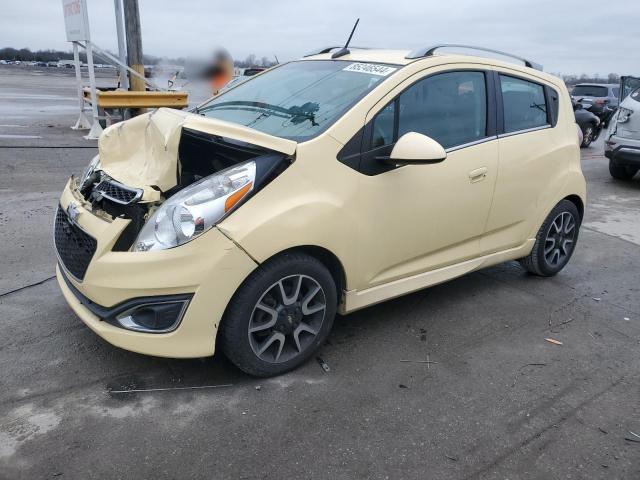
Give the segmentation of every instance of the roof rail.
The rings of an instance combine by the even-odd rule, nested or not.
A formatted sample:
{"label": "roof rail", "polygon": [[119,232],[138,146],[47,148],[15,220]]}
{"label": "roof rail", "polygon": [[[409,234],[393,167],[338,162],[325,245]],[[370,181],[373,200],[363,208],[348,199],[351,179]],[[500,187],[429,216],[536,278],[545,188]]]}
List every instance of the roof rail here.
{"label": "roof rail", "polygon": [[[313,50],[303,55],[303,58],[316,55],[329,53],[331,50],[335,49],[339,49],[343,47],[343,46],[338,45],[336,46],[328,46]],[[371,48],[369,47],[362,47],[352,46],[348,48],[350,48],[360,50],[366,50]]]}
{"label": "roof rail", "polygon": [[313,50],[303,55],[303,57],[307,57],[316,55],[329,53],[332,50],[336,48],[340,48],[340,46],[327,46],[319,49]]}
{"label": "roof rail", "polygon": [[543,67],[542,65],[518,56],[505,52],[488,48],[461,44],[440,44],[411,51],[405,58],[408,59],[414,59],[431,56],[435,53],[436,50],[443,48],[461,48],[482,51],[501,55],[515,59],[523,62],[525,66],[542,71]]}

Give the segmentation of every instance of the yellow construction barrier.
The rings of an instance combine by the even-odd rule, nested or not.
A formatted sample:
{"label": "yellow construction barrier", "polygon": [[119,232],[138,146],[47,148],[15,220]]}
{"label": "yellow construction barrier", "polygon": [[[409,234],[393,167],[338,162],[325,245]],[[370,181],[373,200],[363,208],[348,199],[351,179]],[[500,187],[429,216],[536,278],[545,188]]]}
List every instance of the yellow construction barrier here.
{"label": "yellow construction barrier", "polygon": [[[170,108],[182,109],[188,106],[188,92],[142,91],[126,91],[122,90],[106,91],[97,90],[96,94],[97,98],[98,108],[105,109],[119,109],[130,108],[134,109],[167,107]],[[91,103],[90,89],[84,88],[84,98],[86,102]]]}

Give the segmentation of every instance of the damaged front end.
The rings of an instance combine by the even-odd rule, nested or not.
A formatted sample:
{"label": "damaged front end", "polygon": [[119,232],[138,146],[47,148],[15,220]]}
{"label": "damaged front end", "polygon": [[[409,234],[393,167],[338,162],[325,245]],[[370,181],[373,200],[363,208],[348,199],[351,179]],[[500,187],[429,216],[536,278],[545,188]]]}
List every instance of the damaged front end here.
{"label": "damaged front end", "polygon": [[266,134],[239,125],[168,109],[161,109],[106,129],[99,142],[99,153],[80,180],[72,183],[72,187],[94,214],[107,219],[124,219],[130,221],[113,246],[112,251],[144,251],[171,248],[187,242],[210,229],[246,201],[291,164],[296,147],[295,142]]}

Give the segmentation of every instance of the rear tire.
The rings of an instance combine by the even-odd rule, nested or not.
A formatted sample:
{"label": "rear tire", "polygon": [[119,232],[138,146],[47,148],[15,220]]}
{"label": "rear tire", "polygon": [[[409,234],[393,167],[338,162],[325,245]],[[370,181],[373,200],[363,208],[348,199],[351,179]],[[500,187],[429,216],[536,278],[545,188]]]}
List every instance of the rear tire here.
{"label": "rear tire", "polygon": [[337,308],[337,293],[335,283],[328,269],[315,258],[301,253],[287,253],[269,260],[261,265],[247,278],[234,295],[225,313],[220,326],[219,338],[222,350],[229,360],[246,373],[260,377],[279,375],[300,365],[313,355],[327,337],[331,329]]}
{"label": "rear tire", "polygon": [[577,241],[581,221],[579,212],[575,204],[567,200],[563,200],[555,206],[538,231],[533,249],[529,255],[519,260],[520,264],[529,272],[535,275],[549,277],[555,275],[565,267],[574,252]]}
{"label": "rear tire", "polygon": [[619,180],[631,180],[636,173],[638,172],[638,168],[620,165],[618,165],[613,159],[609,159],[609,170],[612,177]]}
{"label": "rear tire", "polygon": [[581,144],[581,148],[588,148],[594,139],[595,126],[591,124],[587,124],[582,130],[583,136],[583,140]]}

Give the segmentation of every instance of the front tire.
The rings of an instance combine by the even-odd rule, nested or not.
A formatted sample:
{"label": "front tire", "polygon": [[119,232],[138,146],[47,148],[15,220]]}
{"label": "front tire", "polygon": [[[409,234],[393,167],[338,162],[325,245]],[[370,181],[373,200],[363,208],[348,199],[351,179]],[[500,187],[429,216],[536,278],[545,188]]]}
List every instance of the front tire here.
{"label": "front tire", "polygon": [[578,236],[581,220],[577,207],[572,201],[562,200],[554,208],[545,220],[537,233],[535,244],[529,255],[519,260],[520,264],[529,272],[535,275],[549,277],[555,275],[565,267],[574,252]]}
{"label": "front tire", "polygon": [[639,172],[637,168],[627,166],[619,165],[611,158],[609,161],[609,170],[612,177],[619,180],[631,180],[636,173]]}
{"label": "front tire", "polygon": [[243,283],[233,297],[224,315],[220,328],[220,346],[227,357],[239,368],[250,375],[266,377],[282,374],[304,363],[326,339],[331,329],[337,308],[337,294],[335,282],[327,268],[315,258],[301,253],[287,253],[272,259],[259,266]]}

